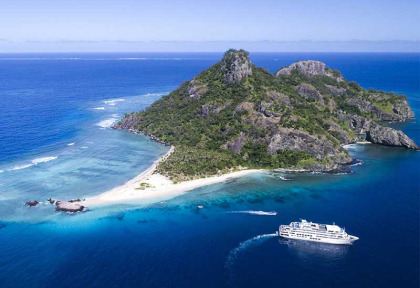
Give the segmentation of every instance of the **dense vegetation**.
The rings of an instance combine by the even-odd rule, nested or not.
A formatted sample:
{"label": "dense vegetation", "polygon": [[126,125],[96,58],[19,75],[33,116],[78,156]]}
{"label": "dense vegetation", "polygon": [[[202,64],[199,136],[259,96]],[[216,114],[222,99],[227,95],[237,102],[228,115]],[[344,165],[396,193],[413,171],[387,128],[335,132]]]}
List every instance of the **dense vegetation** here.
{"label": "dense vegetation", "polygon": [[[229,50],[221,61],[198,75],[191,81],[183,83],[178,89],[163,97],[145,110],[131,115],[138,119],[132,128],[142,131],[176,147],[175,152],[163,163],[159,166],[159,171],[170,176],[176,181],[220,173],[243,167],[254,168],[296,168],[325,167],[332,163],[337,163],[338,155],[347,161],[349,157],[339,144],[355,141],[356,135],[340,115],[356,115],[372,119],[377,116],[368,111],[364,111],[347,99],[370,100],[374,106],[386,113],[394,113],[392,106],[405,97],[376,91],[367,91],[355,83],[344,80],[338,71],[326,69],[328,75],[308,75],[294,71],[288,75],[273,75],[264,69],[250,64],[247,52],[242,51]],[[275,135],[282,135],[295,144],[286,146],[280,142],[281,149],[272,148]],[[315,139],[311,147],[302,148],[293,140],[303,136],[307,139]],[[226,81],[227,74],[236,76],[239,81]],[[328,153],[317,149],[317,145],[330,147]]]}

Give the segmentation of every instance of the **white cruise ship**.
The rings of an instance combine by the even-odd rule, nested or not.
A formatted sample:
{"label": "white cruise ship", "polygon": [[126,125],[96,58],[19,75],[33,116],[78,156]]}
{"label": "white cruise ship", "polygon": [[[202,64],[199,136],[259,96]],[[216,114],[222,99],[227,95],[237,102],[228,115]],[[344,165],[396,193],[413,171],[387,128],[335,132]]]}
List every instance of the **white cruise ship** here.
{"label": "white cruise ship", "polygon": [[311,241],[332,244],[342,244],[351,245],[355,241],[359,239],[358,237],[352,236],[346,233],[344,228],[342,228],[336,225],[321,224],[309,222],[301,218],[301,222],[293,222],[288,225],[281,225],[279,228],[279,236],[290,239]]}

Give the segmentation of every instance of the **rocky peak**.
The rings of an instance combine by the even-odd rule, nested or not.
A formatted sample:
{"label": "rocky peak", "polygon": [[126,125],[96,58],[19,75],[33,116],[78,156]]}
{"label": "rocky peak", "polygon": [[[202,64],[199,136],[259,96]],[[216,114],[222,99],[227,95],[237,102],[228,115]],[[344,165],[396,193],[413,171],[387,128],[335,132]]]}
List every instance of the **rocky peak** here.
{"label": "rocky peak", "polygon": [[290,75],[293,70],[297,70],[300,73],[310,77],[312,76],[321,75],[331,77],[339,81],[343,81],[342,75],[335,75],[332,71],[327,68],[325,63],[319,61],[309,60],[299,61],[281,69],[276,72],[276,76],[281,75]]}
{"label": "rocky peak", "polygon": [[249,57],[249,53],[241,49],[242,50],[229,49],[224,55],[221,61],[222,68],[224,79],[226,83],[233,83],[231,82],[237,83],[241,81],[242,79],[252,75],[252,71],[251,64]]}

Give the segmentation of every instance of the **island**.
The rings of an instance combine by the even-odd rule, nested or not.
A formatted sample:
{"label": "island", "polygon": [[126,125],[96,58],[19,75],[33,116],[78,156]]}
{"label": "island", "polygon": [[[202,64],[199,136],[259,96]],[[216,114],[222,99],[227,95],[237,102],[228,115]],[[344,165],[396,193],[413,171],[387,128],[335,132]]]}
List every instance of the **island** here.
{"label": "island", "polygon": [[403,132],[387,126],[389,122],[403,122],[415,116],[405,96],[371,89],[364,89],[356,83],[345,79],[339,71],[328,68],[323,62],[308,60],[300,61],[279,69],[275,74],[252,64],[247,51],[230,49],[221,60],[189,81],[182,83],[180,87],[155,102],[145,110],[128,114],[113,128],[143,134],[164,145],[170,146],[169,150],[148,169],[127,183],[96,196],[86,198],[83,205],[59,201],[60,211],[81,211],[88,207],[108,204],[140,201],[146,203],[162,201],[196,188],[252,173],[271,170],[312,171],[336,171],[346,167],[354,161],[343,145],[361,142],[418,150],[418,146]]}
{"label": "island", "polygon": [[154,103],[144,111],[127,114],[114,128],[128,130],[144,134],[162,143],[175,146],[174,152],[157,166],[157,172],[176,182],[190,180],[245,169],[287,169],[317,171],[329,171],[339,169],[353,160],[342,146],[360,141],[368,141],[376,144],[413,149],[419,148],[405,133],[386,126],[385,123],[405,121],[415,116],[405,96],[373,90],[365,90],[356,83],[343,78],[340,72],[329,68],[322,62],[309,60],[297,62],[280,69],[273,75],[263,68],[257,67],[251,63],[248,51],[231,49],[225,53],[221,61],[202,72],[191,80],[181,84],[179,88]]}

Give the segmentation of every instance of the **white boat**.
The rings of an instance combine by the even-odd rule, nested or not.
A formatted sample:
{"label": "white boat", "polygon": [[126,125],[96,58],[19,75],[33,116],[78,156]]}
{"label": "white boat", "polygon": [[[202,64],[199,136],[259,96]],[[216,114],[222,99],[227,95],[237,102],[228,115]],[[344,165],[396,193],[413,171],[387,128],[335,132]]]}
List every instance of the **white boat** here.
{"label": "white boat", "polygon": [[355,241],[359,239],[358,237],[347,234],[344,229],[334,224],[332,225],[309,222],[301,218],[301,222],[293,222],[288,225],[281,225],[279,228],[279,236],[289,239],[301,240],[308,241],[325,243],[332,244],[338,244],[351,245]]}

